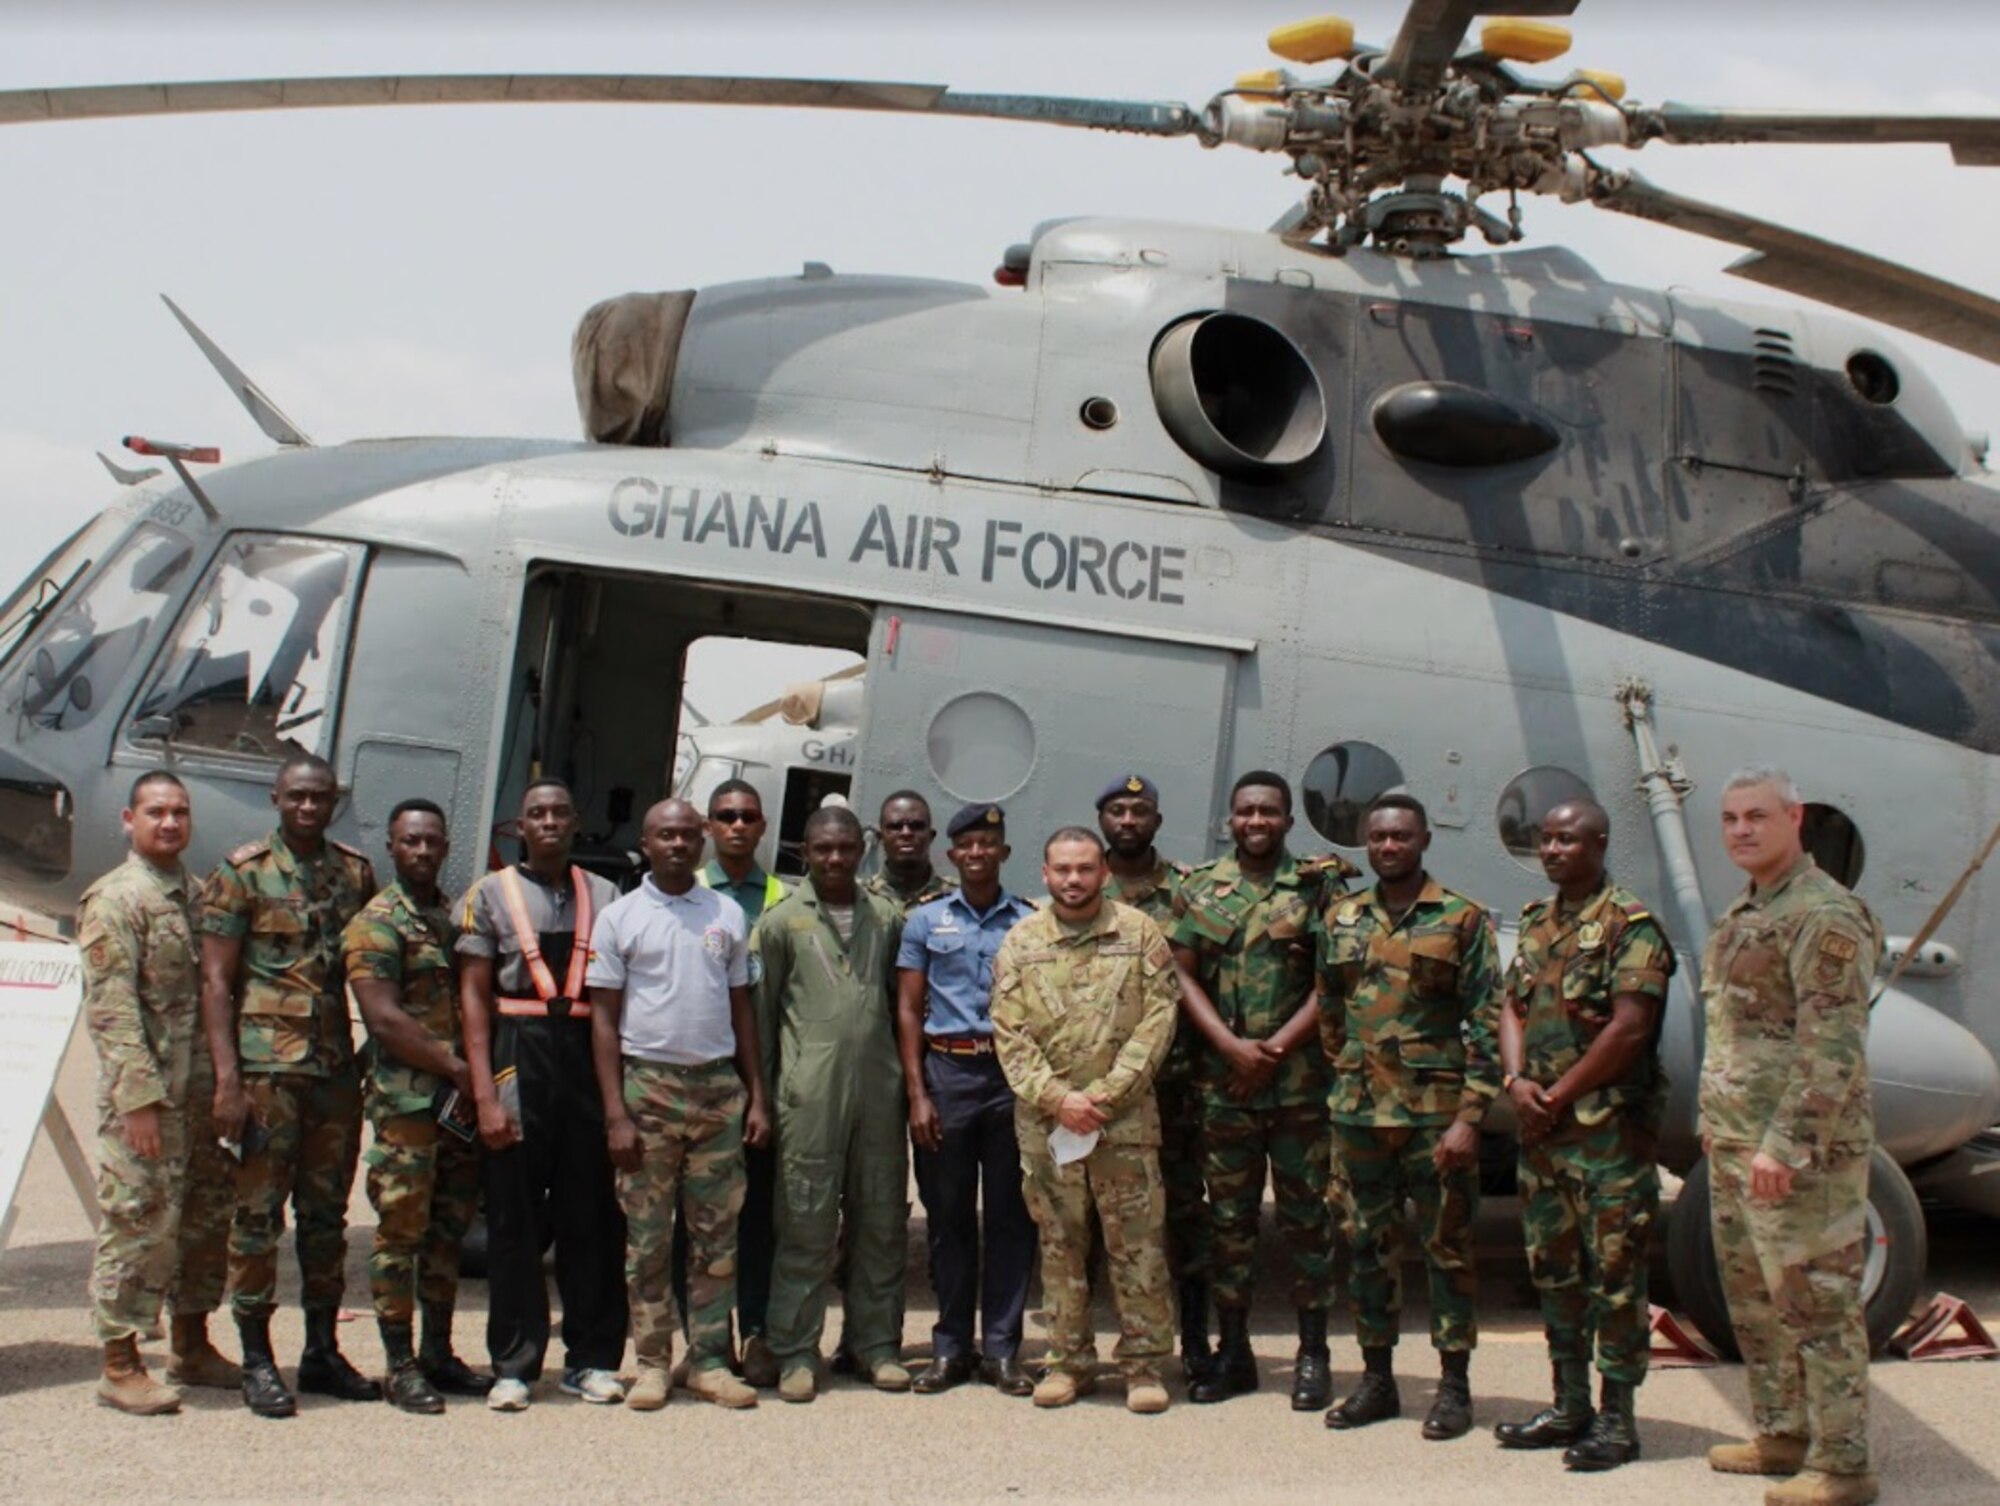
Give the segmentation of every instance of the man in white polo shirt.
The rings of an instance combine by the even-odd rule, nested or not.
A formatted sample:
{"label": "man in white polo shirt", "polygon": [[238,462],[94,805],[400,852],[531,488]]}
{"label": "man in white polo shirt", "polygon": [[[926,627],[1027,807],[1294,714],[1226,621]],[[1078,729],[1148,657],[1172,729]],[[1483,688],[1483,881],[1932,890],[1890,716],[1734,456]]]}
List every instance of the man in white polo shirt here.
{"label": "man in white polo shirt", "polygon": [[651,807],[644,819],[641,844],[651,870],[638,889],[607,906],[596,920],[589,971],[594,1059],[603,1101],[608,1147],[628,1225],[626,1271],[638,1372],[626,1405],[642,1411],[664,1407],[671,1390],[673,1333],[678,1323],[669,1275],[675,1209],[690,1232],[688,1389],[727,1408],[755,1407],[756,1393],[727,1370],[735,1292],[737,1222],[744,1198],[744,1147],[767,1145],[770,1132],[748,983],[746,918],[735,901],[696,883],[704,839],[701,813],[686,801],[668,800]]}

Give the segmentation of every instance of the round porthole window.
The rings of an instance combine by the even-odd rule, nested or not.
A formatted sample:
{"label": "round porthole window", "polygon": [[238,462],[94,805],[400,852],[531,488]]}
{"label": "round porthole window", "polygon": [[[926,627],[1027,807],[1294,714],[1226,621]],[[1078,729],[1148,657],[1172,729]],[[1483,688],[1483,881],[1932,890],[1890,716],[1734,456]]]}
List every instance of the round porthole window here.
{"label": "round porthole window", "polygon": [[993,692],[980,691],[962,695],[947,703],[932,720],[927,739],[927,753],[933,774],[944,791],[963,801],[1003,800],[1026,784],[1035,762],[1036,738],[1033,723],[1025,711],[1011,700]]}
{"label": "round porthole window", "polygon": [[1801,841],[1820,868],[1844,886],[1851,888],[1858,883],[1865,865],[1865,844],[1858,827],[1843,811],[1829,804],[1814,801],[1806,803],[1801,824]]}
{"label": "round porthole window", "polygon": [[1312,760],[1302,780],[1303,803],[1308,822],[1323,837],[1338,846],[1357,848],[1364,846],[1363,819],[1368,806],[1374,799],[1405,784],[1403,773],[1395,759],[1378,747],[1367,742],[1349,741],[1330,745]]}
{"label": "round porthole window", "polygon": [[1496,806],[1496,824],[1503,846],[1520,865],[1538,874],[1542,872],[1538,850],[1543,820],[1552,809],[1571,799],[1595,799],[1590,787],[1578,776],[1558,766],[1546,765],[1530,768],[1514,778],[1503,791]]}

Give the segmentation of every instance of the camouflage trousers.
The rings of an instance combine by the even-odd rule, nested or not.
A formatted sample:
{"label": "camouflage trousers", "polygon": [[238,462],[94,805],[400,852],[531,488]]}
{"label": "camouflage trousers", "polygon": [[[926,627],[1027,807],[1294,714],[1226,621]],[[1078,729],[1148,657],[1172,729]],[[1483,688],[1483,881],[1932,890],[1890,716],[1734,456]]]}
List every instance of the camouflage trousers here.
{"label": "camouflage trousers", "polygon": [[1102,1142],[1086,1157],[1059,1167],[1048,1150],[1048,1122],[1023,1115],[1017,1121],[1021,1144],[1024,1195],[1040,1236],[1044,1298],[1048,1305],[1049,1367],[1077,1376],[1094,1375],[1097,1361],[1088,1273],[1093,1209],[1101,1226],[1121,1332],[1113,1354],[1128,1380],[1159,1380],[1162,1362],[1173,1352],[1174,1314],[1164,1244],[1165,1196],[1155,1147]]}
{"label": "camouflage trousers", "polygon": [[743,1125],[747,1094],[733,1061],[726,1059],[687,1067],[627,1057],[623,1067],[623,1101],[638,1130],[643,1153],[639,1170],[617,1175],[618,1196],[627,1222],[626,1274],[636,1359],[641,1368],[670,1368],[677,1317],[670,1271],[676,1209],[688,1231],[688,1359],[691,1370],[715,1368],[728,1363],[737,1281],[737,1226],[745,1195]]}
{"label": "camouflage trousers", "polygon": [[1530,1274],[1537,1289],[1552,1361],[1592,1361],[1607,1379],[1634,1386],[1644,1381],[1650,1359],[1647,1250],[1659,1203],[1659,1177],[1652,1153],[1652,1136],[1616,1117],[1598,1126],[1567,1125],[1554,1137],[1520,1149],[1519,1180]]}
{"label": "camouflage trousers", "polygon": [[1214,1299],[1220,1308],[1246,1309],[1252,1302],[1254,1254],[1267,1173],[1274,1193],[1277,1226],[1289,1247],[1292,1278],[1289,1298],[1296,1309],[1328,1308],[1332,1298],[1332,1223],[1328,1204],[1330,1120],[1324,1103],[1252,1108],[1208,1102],[1201,1111],[1202,1168],[1210,1205],[1210,1274]]}
{"label": "camouflage trousers", "polygon": [[226,1271],[228,1226],[233,1204],[233,1165],[217,1145],[210,1115],[213,1095],[212,1073],[202,1066],[192,1077],[181,1106],[161,1105],[162,1154],[154,1160],[137,1157],[123,1138],[123,1116],[99,1103],[97,1196],[102,1215],[90,1285],[93,1325],[100,1343],[155,1330],[164,1302],[178,1315],[206,1315],[220,1304]]}
{"label": "camouflage trousers", "polygon": [[1210,1213],[1202,1158],[1201,1103],[1191,1056],[1177,1045],[1154,1083],[1162,1127],[1159,1161],[1165,1192],[1166,1249],[1170,1270],[1176,1280],[1202,1279],[1208,1275],[1210,1266]]}
{"label": "camouflage trousers", "polygon": [[302,1278],[302,1305],[309,1310],[338,1307],[344,1291],[344,1241],[347,1205],[358,1161],[362,1110],[358,1075],[352,1066],[331,1077],[254,1073],[243,1077],[251,1113],[269,1137],[258,1153],[246,1155],[236,1177],[236,1209],[228,1243],[231,1305],[238,1318],[268,1317],[276,1305],[277,1259],[288,1203],[297,1222],[296,1247]]}
{"label": "camouflage trousers", "polygon": [[1862,1298],[1869,1155],[1860,1147],[1831,1158],[1824,1168],[1797,1172],[1790,1195],[1777,1202],[1758,1201],[1750,1196],[1750,1164],[1757,1147],[1717,1142],[1709,1153],[1714,1244],[1733,1324],[1746,1365],[1752,1415],[1758,1433],[1809,1438],[1805,1468],[1840,1474],[1863,1473],[1870,1467],[1867,1436],[1869,1347]]}
{"label": "camouflage trousers", "polygon": [[1468,1351],[1477,1346],[1476,1283],[1472,1225],[1478,1202],[1477,1166],[1442,1175],[1432,1161],[1433,1152],[1451,1123],[1395,1127],[1334,1123],[1333,1183],[1350,1249],[1350,1293],[1354,1307],[1357,1342],[1364,1348],[1394,1346],[1399,1338],[1403,1290],[1405,1202],[1412,1204],[1427,1267],[1431,1341],[1440,1352]]}
{"label": "camouflage trousers", "polygon": [[432,1112],[370,1115],[374,1141],[366,1154],[368,1197],[378,1221],[367,1268],[376,1318],[383,1323],[411,1324],[417,1300],[455,1307],[458,1284],[459,1248],[477,1210],[481,1183],[480,1147],[442,1129]]}

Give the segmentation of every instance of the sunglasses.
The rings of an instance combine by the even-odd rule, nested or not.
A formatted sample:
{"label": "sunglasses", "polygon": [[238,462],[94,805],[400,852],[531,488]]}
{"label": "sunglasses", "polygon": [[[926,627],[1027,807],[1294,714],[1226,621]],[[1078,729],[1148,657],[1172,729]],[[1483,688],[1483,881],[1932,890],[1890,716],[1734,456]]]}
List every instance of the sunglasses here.
{"label": "sunglasses", "polygon": [[884,831],[899,832],[905,831],[916,832],[930,829],[930,821],[922,819],[908,819],[904,820],[886,821],[881,824]]}
{"label": "sunglasses", "polygon": [[713,823],[727,825],[752,824],[763,821],[763,815],[759,812],[741,809],[729,809],[712,812],[708,819]]}

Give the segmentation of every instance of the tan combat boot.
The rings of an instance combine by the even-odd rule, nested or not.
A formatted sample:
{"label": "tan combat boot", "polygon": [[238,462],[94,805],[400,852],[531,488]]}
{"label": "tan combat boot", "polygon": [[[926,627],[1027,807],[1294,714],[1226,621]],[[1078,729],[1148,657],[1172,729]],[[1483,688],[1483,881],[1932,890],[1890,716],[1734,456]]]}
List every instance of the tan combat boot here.
{"label": "tan combat boot", "polygon": [[1032,1394],[1033,1405],[1040,1408],[1058,1408],[1070,1405],[1082,1397],[1094,1393],[1097,1384],[1094,1376],[1081,1377],[1059,1369],[1051,1369],[1035,1387]]}
{"label": "tan combat boot", "polygon": [[661,1409],[667,1404],[673,1388],[672,1373],[666,1367],[647,1364],[640,1364],[635,1381],[625,1398],[626,1408],[638,1411],[652,1411]]}
{"label": "tan combat boot", "polygon": [[207,1314],[174,1315],[171,1321],[171,1355],[167,1372],[168,1381],[181,1386],[236,1390],[242,1382],[242,1369],[215,1349],[207,1332]]}
{"label": "tan combat boot", "polygon": [[99,1404],[133,1415],[158,1415],[178,1412],[182,1400],[182,1392],[154,1380],[147,1372],[138,1354],[136,1338],[129,1336],[105,1343],[103,1374],[95,1391]]}
{"label": "tan combat boot", "polygon": [[1126,1406],[1128,1411],[1136,1414],[1151,1415],[1165,1412],[1170,1407],[1170,1397],[1163,1383],[1155,1376],[1135,1376],[1127,1380]]}
{"label": "tan combat boot", "polygon": [[811,1403],[817,1395],[817,1377],[815,1368],[809,1364],[793,1366],[784,1370],[780,1378],[778,1388],[781,1399],[789,1403]]}
{"label": "tan combat boot", "polygon": [[1807,1448],[1807,1440],[1801,1437],[1759,1434],[1747,1442],[1715,1445],[1708,1452],[1708,1463],[1714,1471],[1736,1474],[1778,1476],[1795,1475],[1802,1469]]}
{"label": "tan combat boot", "polygon": [[685,1383],[690,1393],[726,1409],[748,1409],[758,1406],[757,1392],[720,1365],[688,1372]]}
{"label": "tan combat boot", "polygon": [[1871,1473],[1840,1475],[1807,1469],[1782,1484],[1768,1488],[1765,1495],[1766,1506],[1869,1506],[1878,1499],[1879,1485],[1876,1476]]}

